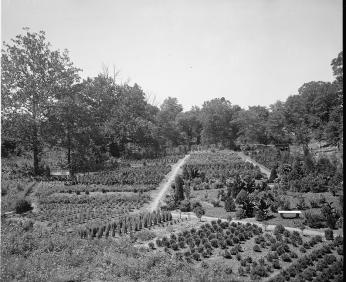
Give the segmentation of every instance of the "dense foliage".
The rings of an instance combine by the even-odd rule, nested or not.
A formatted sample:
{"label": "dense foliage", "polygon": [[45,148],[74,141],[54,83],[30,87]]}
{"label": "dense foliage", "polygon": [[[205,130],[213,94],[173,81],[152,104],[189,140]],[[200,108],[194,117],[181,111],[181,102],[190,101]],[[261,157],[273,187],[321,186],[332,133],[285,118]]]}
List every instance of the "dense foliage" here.
{"label": "dense foliage", "polygon": [[137,84],[132,85],[116,83],[116,73],[112,76],[107,69],[94,78],[80,79],[79,74],[80,70],[72,65],[67,52],[53,51],[44,32],[35,33],[25,28],[24,33],[19,35],[10,43],[4,43],[2,51],[1,85],[2,99],[2,156],[7,157],[29,151],[33,153],[33,174],[43,173],[47,164],[41,160],[42,151],[48,146],[57,148],[66,153],[65,162],[58,164],[76,171],[93,171],[104,168],[106,162],[121,156],[128,158],[151,158],[159,155],[176,154],[183,154],[195,146],[217,144],[217,146],[237,149],[236,143],[259,143],[266,144],[295,143],[306,147],[311,140],[324,141],[330,144],[339,146],[342,142],[343,122],[342,116],[343,90],[342,52],[330,63],[336,80],[332,82],[309,82],[300,87],[297,95],[290,96],[285,102],[278,102],[268,107],[255,106],[245,110],[224,98],[218,98],[204,102],[201,108],[195,107],[185,113],[176,98],[169,97],[158,107],[150,104],[145,93]]}

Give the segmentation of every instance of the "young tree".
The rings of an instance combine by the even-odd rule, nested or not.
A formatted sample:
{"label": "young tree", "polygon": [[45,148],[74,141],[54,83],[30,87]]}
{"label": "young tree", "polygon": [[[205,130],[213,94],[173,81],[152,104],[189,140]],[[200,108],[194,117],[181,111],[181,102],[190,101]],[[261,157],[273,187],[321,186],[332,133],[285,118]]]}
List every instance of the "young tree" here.
{"label": "young tree", "polygon": [[193,210],[193,211],[195,214],[199,219],[201,221],[202,216],[205,214],[205,209],[201,206],[196,206]]}
{"label": "young tree", "polygon": [[235,211],[236,207],[236,205],[233,198],[231,197],[227,197],[225,201],[225,210],[228,212]]}
{"label": "young tree", "polygon": [[13,125],[6,129],[10,135],[17,136],[21,139],[25,139],[30,144],[33,154],[34,174],[39,173],[39,161],[40,146],[42,143],[42,130],[41,126],[44,121],[49,110],[61,93],[67,90],[79,79],[78,74],[79,69],[75,68],[69,59],[67,50],[61,53],[60,51],[52,51],[50,44],[46,40],[45,32],[41,31],[38,33],[30,32],[28,28],[24,28],[26,33],[18,35],[12,40],[12,44],[5,43],[2,50],[1,65],[2,119],[5,120],[7,125]]}
{"label": "young tree", "polygon": [[174,184],[175,190],[175,200],[179,202],[180,201],[184,199],[184,192],[183,188],[184,182],[181,176],[179,175],[178,174],[175,178],[175,186]]}

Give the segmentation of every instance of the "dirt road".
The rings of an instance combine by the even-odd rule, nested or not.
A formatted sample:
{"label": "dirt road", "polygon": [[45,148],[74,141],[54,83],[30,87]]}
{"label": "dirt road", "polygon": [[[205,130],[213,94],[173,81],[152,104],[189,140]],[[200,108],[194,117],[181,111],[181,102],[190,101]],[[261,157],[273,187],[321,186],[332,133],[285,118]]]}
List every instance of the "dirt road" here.
{"label": "dirt road", "polygon": [[190,156],[189,154],[184,157],[184,158],[179,160],[177,163],[172,166],[172,170],[168,173],[166,177],[160,185],[155,191],[154,199],[153,200],[147,208],[150,212],[154,211],[154,210],[158,209],[160,203],[168,190],[171,186],[171,184],[174,180],[176,176],[180,171],[182,167]]}
{"label": "dirt road", "polygon": [[261,172],[267,175],[268,179],[270,176],[270,170],[264,166],[251,159],[248,155],[247,157],[243,152],[237,152],[239,156],[240,157],[245,161],[252,163],[253,165],[257,165],[260,169]]}

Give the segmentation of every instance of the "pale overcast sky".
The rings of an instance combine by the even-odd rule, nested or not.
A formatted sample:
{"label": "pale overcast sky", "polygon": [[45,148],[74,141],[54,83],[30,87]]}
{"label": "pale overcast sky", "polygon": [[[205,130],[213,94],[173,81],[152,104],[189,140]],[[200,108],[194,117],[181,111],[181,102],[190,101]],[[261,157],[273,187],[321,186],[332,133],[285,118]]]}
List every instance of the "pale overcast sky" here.
{"label": "pale overcast sky", "polygon": [[296,94],[298,89],[302,84],[313,80],[333,81],[330,63],[342,49],[342,0],[155,0],[54,0],[2,0],[1,23],[1,40],[7,42],[21,31],[22,27],[30,27],[32,31],[44,30],[54,49],[68,49],[72,60],[76,66],[83,69],[82,77],[95,76],[102,71],[102,65],[115,66],[122,72],[118,80],[126,81],[129,77],[130,84],[136,82],[160,104],[167,96],[176,97],[187,111],[193,105],[201,106],[204,101],[219,97],[225,97],[235,104],[242,106],[262,105],[267,106],[278,100],[285,100],[289,95]]}

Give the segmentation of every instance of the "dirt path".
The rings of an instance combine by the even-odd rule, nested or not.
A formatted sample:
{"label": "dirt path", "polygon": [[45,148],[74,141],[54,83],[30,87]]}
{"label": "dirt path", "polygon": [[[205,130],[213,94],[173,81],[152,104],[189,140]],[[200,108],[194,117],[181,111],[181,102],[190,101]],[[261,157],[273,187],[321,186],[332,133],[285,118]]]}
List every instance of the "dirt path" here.
{"label": "dirt path", "polygon": [[[247,222],[253,223],[261,227],[265,230],[269,231],[273,231],[276,225],[269,225],[265,226],[265,225],[256,221],[238,220],[232,219],[233,222],[239,222],[244,224],[249,223]],[[178,212],[171,212],[174,219],[175,218],[184,218],[193,219],[191,218],[197,219],[196,215],[192,212],[182,212],[181,214]],[[308,236],[320,235],[323,237],[325,236],[324,232],[319,231],[315,230],[306,229],[303,231],[303,235],[310,235]],[[205,221],[209,222],[213,220],[218,220],[219,218],[206,216],[203,216],[202,219],[205,223]],[[302,232],[300,229],[291,227],[284,227],[289,231],[297,231],[301,233]],[[338,235],[343,236],[343,234],[338,232],[335,232],[334,236]],[[223,221],[227,221],[228,220],[224,219],[220,218]]]}
{"label": "dirt path", "polygon": [[149,211],[153,211],[157,209],[158,208],[161,201],[170,187],[176,176],[180,171],[185,162],[189,157],[191,155],[187,154],[184,158],[179,160],[177,163],[172,166],[172,170],[168,173],[166,177],[155,191],[155,194],[153,195],[154,199],[153,200],[147,208]]}
{"label": "dirt path", "polygon": [[253,160],[248,156],[247,156],[242,152],[237,152],[239,156],[240,157],[245,161],[246,161],[258,166],[259,167],[261,172],[267,175],[268,179],[270,176],[270,169],[269,169]]}

